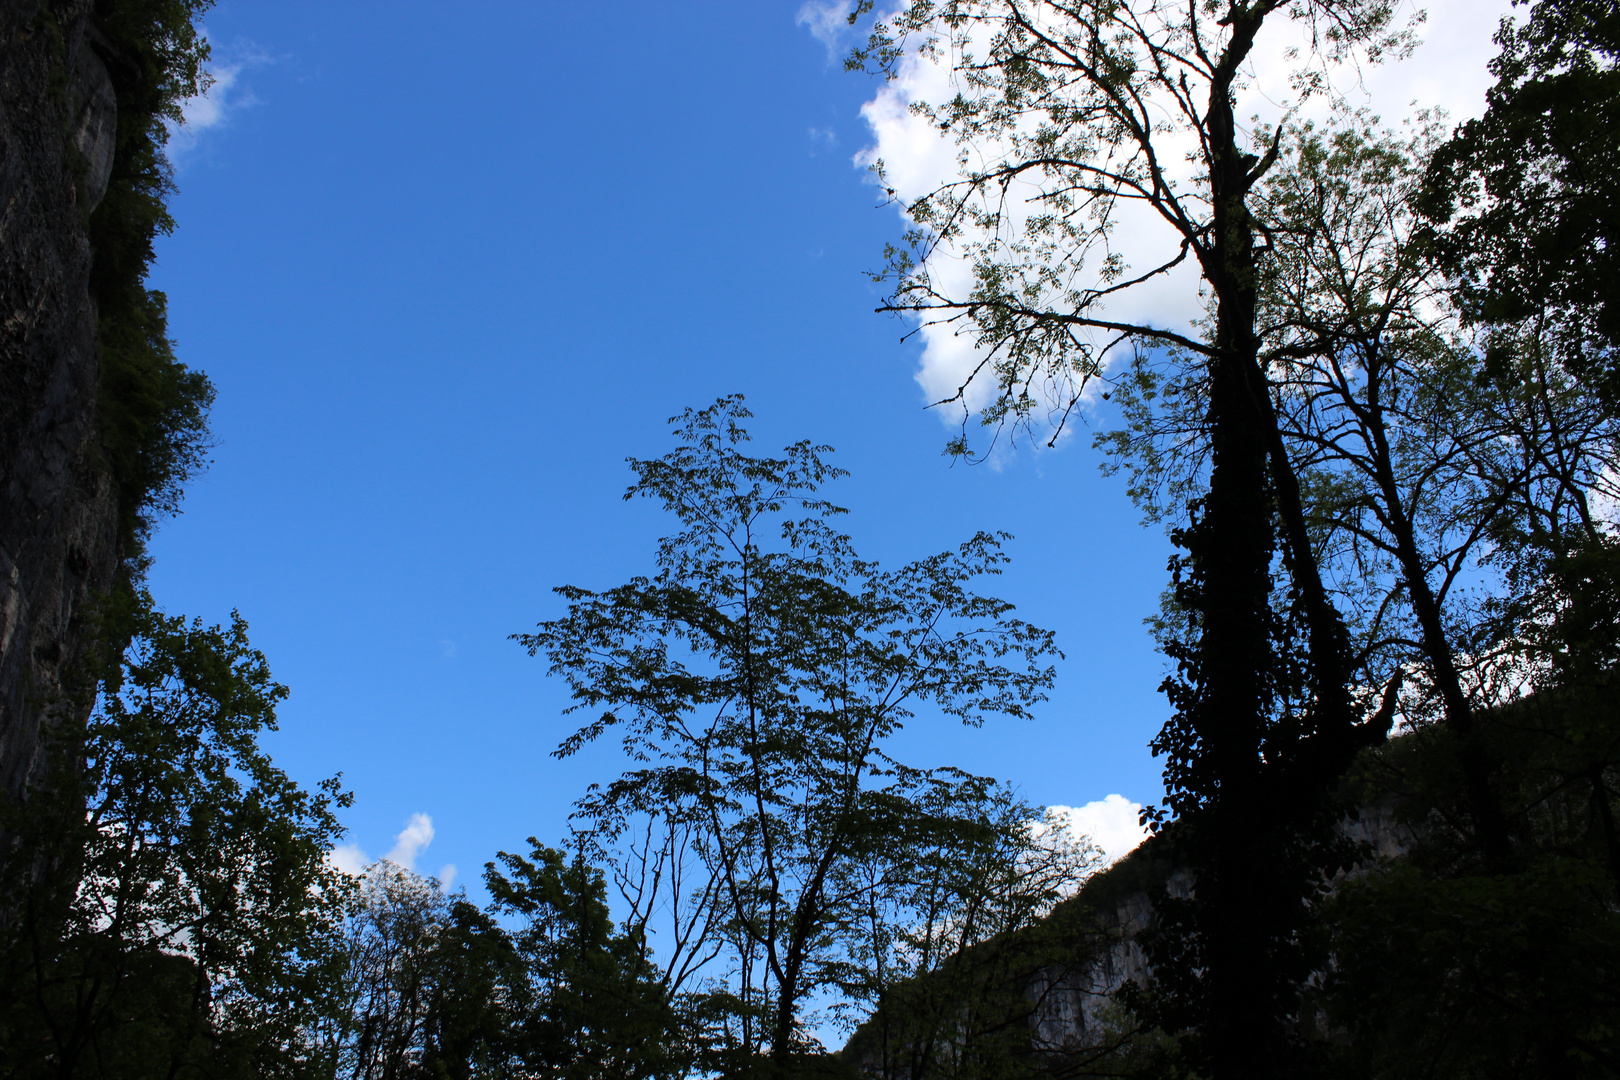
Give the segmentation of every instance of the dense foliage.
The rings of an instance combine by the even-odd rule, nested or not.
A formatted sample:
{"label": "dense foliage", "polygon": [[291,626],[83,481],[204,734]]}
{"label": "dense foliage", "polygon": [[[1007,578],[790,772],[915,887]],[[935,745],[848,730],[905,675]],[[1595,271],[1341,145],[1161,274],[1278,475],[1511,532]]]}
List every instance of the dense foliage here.
{"label": "dense foliage", "polygon": [[[1292,54],[1294,105],[1331,90],[1334,63],[1397,54],[1410,39],[1391,25],[1389,4],[963,1],[911,4],[881,21],[851,62],[893,75],[912,62],[948,65],[951,90],[912,108],[960,146],[957,175],[904,207],[915,225],[888,255],[889,310],[974,335],[981,361],[948,405],[982,401],[985,424],[1034,424],[1044,408],[1059,432],[1100,379],[1124,423],[1100,439],[1151,519],[1167,521],[1180,550],[1157,630],[1174,669],[1164,685],[1175,713],[1152,747],[1166,759],[1162,844],[1196,875],[1195,891],[1156,898],[1156,926],[1143,938],[1152,978],[1126,995],[1137,1019],[1172,1035],[1150,1069],[1214,1076],[1298,1075],[1339,1065],[1377,1075],[1402,1069],[1396,1014],[1458,1021],[1414,1048],[1413,1073],[1609,1068],[1610,997],[1594,989],[1560,1005],[1513,934],[1533,924],[1551,956],[1587,952],[1578,981],[1613,967],[1612,893],[1607,886],[1616,716],[1604,698],[1616,645],[1610,582],[1620,449],[1612,366],[1614,5],[1547,0],[1501,31],[1489,112],[1448,139],[1437,123],[1396,138],[1357,114],[1312,125],[1239,125],[1233,111],[1263,26],[1299,19],[1314,49]],[[1436,776],[1397,787],[1420,841],[1388,876],[1337,827],[1346,771],[1398,721]],[[1109,307],[1195,261],[1208,315],[1190,334]],[[1417,875],[1431,900],[1412,899],[1413,936],[1388,935],[1397,956],[1354,936],[1403,917],[1398,901],[1356,925],[1350,896],[1395,898],[1400,874]],[[1500,1000],[1445,950],[1470,947],[1479,971],[1525,974]],[[1383,962],[1416,978],[1369,1000]],[[1528,922],[1486,917],[1532,899],[1551,905]],[[1322,975],[1343,963],[1332,1004],[1317,1014]],[[1496,1039],[1458,1050],[1472,1023],[1495,1025]],[[1328,1053],[1323,1037],[1365,1042],[1366,1056]],[[1522,1034],[1540,1049],[1490,1056]],[[1577,833],[1585,846],[1574,870],[1562,843]],[[1459,918],[1433,901],[1455,891]]]}
{"label": "dense foliage", "polygon": [[[1350,692],[1354,660],[1342,614],[1324,583],[1299,472],[1284,439],[1268,377],[1262,322],[1262,270],[1274,226],[1261,205],[1262,185],[1281,159],[1283,132],[1248,129],[1236,111],[1260,42],[1291,18],[1308,25],[1311,48],[1287,58],[1293,107],[1325,89],[1326,68],[1398,55],[1412,42],[1386,3],[1330,0],[1167,4],[1153,0],[917,0],[880,22],[851,62],[893,76],[911,56],[951,67],[950,90],[912,107],[958,143],[956,175],[904,207],[915,226],[891,249],[883,278],[893,289],[885,309],[971,334],[982,357],[948,404],[967,415],[970,388],[982,399],[985,425],[1029,425],[1043,408],[1053,418],[1054,442],[1092,383],[1108,377],[1115,357],[1170,352],[1184,359],[1200,398],[1199,438],[1206,466],[1188,514],[1176,530],[1175,601],[1187,636],[1168,643],[1176,673],[1164,683],[1174,712],[1152,747],[1166,761],[1164,814],[1185,823],[1176,835],[1199,878],[1196,904],[1163,903],[1152,1008],[1165,1026],[1181,1033],[1188,1061],[1218,1077],[1287,1075],[1297,1068],[1301,1040],[1289,1024],[1314,964],[1301,935],[1310,897],[1344,860],[1332,837],[1329,795],[1358,750],[1383,738],[1389,713]],[[1210,317],[1196,336],[1147,317],[1122,317],[1113,306],[1157,285],[1184,263],[1197,266]],[[971,276],[940,272],[950,259],[965,262]],[[1133,233],[1129,265],[1119,235],[1129,220]]]}
{"label": "dense foliage", "polygon": [[351,888],[326,859],[341,830],[333,813],[348,800],[333,780],[311,795],[274,767],[257,744],[287,691],[272,680],[263,656],[250,647],[239,616],[227,627],[208,627],[156,612],[143,592],[129,617],[133,641],[104,675],[99,705],[81,731],[61,723],[52,735],[84,755],[60,754],[61,765],[23,806],[7,807],[8,847],[0,893],[0,1053],[7,1075],[166,1077],[181,1075],[320,1076],[321,1058],[311,1027],[330,1010],[340,965],[336,932]]}
{"label": "dense foliage", "polygon": [[[309,793],[273,765],[259,744],[284,696],[237,616],[223,628],[163,615],[138,586],[144,537],[204,459],[211,385],[174,357],[163,295],[145,284],[173,182],[162,148],[183,100],[206,89],[205,0],[97,0],[93,46],[112,74],[119,116],[109,192],[89,220],[101,366],[100,433],[120,504],[126,578],[105,608],[94,701],[60,703],[54,770],[0,820],[0,1076],[422,1078],[793,1076],[1599,1077],[1620,1075],[1620,855],[1619,796],[1620,466],[1613,231],[1620,15],[1598,0],[1542,0],[1501,32],[1488,113],[1448,136],[1434,117],[1397,136],[1363,114],[1244,130],[1233,106],[1264,30],[1289,17],[1309,21],[1318,50],[1294,72],[1300,100],[1328,89],[1325,62],[1398,54],[1409,42],[1384,2],[916,0],[878,25],[851,63],[890,73],[918,54],[953,65],[959,93],[918,109],[961,144],[962,174],[906,208],[915,226],[889,256],[887,310],[971,328],[983,353],[987,424],[1030,424],[1045,399],[1060,430],[1090,384],[1107,384],[1121,422],[1099,438],[1149,518],[1168,523],[1180,548],[1158,628],[1173,716],[1156,740],[1168,788],[1151,853],[1071,897],[1096,855],[991,778],[896,761],[892,737],[921,710],[966,721],[1029,714],[1052,681],[1053,639],[973,587],[1005,562],[996,533],[890,571],[859,557],[819,489],[842,474],[812,442],[751,457],[740,397],[676,416],[677,450],[633,465],[631,496],[653,498],[680,523],[659,545],[656,572],[611,589],[560,588],[567,610],[518,639],[569,684],[585,723],[557,753],[617,736],[631,768],[581,797],[569,846],[500,854],[486,871],[487,908],[386,861],[353,880],[328,861],[348,798],[333,779]],[[1112,318],[1106,304],[1191,260],[1208,288],[1209,319],[1189,333]],[[1143,961],[1115,1000],[1066,1017],[1082,1041],[1043,1028],[1078,998],[1067,977],[1124,956]],[[1169,244],[1145,267],[1126,266],[1114,242],[1125,207],[1157,216]],[[1155,890],[1151,925],[1133,940],[1106,919],[1126,885]],[[856,1033],[844,1056],[828,1055],[818,1036],[837,1024]],[[934,268],[951,256],[973,265],[965,292]],[[1358,840],[1358,817],[1384,822],[1378,845]]]}
{"label": "dense foliage", "polygon": [[213,0],[100,0],[94,7],[92,44],[110,73],[117,101],[117,126],[112,172],[106,194],[87,223],[94,257],[91,288],[99,316],[97,340],[101,370],[98,416],[103,446],[118,494],[124,555],[132,567],[139,566],[143,536],[160,517],[177,512],[184,482],[204,464],[209,442],[206,416],[215,394],[207,377],[177,360],[167,329],[167,299],[146,285],[157,238],[175,227],[166,202],[174,189],[171,165],[163,153],[172,125],[181,121],[181,102],[206,90],[208,45],[196,22]]}
{"label": "dense foliage", "polygon": [[1482,865],[1464,827],[1469,812],[1456,735],[1441,726],[1420,729],[1367,758],[1354,777],[1354,793],[1387,804],[1411,832],[1408,850],[1343,887],[1324,909],[1322,922],[1335,963],[1316,1000],[1325,1024],[1340,1037],[1325,1049],[1325,1073],[1350,1077],[1605,1077],[1620,1072],[1614,1046],[1620,1011],[1613,973],[1620,968],[1620,880],[1612,808],[1620,758],[1620,737],[1610,704],[1594,711],[1576,698],[1551,690],[1482,716],[1477,735],[1495,761],[1508,763],[1493,774],[1493,790],[1511,827],[1512,857],[1508,867]]}
{"label": "dense foliage", "polygon": [[1489,93],[1487,114],[1464,124],[1430,161],[1421,207],[1443,226],[1436,234],[1440,261],[1456,277],[1459,299],[1471,321],[1502,327],[1550,317],[1557,321],[1561,348],[1583,376],[1601,382],[1611,405],[1620,393],[1620,371],[1603,356],[1620,346],[1620,250],[1620,200],[1612,180],[1620,166],[1614,133],[1620,117],[1620,12],[1603,0],[1541,0],[1517,23],[1505,22],[1496,38],[1502,51],[1490,66],[1498,81]]}
{"label": "dense foliage", "polygon": [[487,912],[404,869],[382,862],[370,869],[345,934],[348,961],[343,1010],[330,1033],[338,1076],[366,1080],[448,1077],[655,1077],[688,1075],[697,1049],[663,994],[639,938],[616,930],[609,913],[603,876],[582,859],[532,841],[528,857],[506,853],[486,868],[484,881],[493,900]]}

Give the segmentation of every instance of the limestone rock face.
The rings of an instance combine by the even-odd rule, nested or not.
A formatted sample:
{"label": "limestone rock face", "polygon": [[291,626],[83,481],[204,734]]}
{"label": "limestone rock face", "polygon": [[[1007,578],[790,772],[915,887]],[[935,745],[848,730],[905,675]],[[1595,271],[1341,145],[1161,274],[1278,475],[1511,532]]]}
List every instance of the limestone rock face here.
{"label": "limestone rock face", "polygon": [[71,677],[89,643],[88,600],[111,587],[120,559],[116,493],[100,450],[96,419],[98,376],[95,308],[90,292],[91,250],[87,233],[87,217],[106,190],[113,163],[117,115],[113,85],[92,41],[89,0],[4,0],[0,5],[0,791],[17,796],[41,770],[41,724],[52,708],[70,707]]}
{"label": "limestone rock face", "polygon": [[[1137,938],[1154,923],[1154,895],[1161,887],[1166,895],[1184,899],[1195,894],[1196,878],[1190,869],[1181,865],[1134,868],[1131,863],[1151,863],[1150,845],[1129,854],[1113,872],[1137,875],[1142,883],[1123,888],[1083,887],[1076,900],[1093,907],[1103,947],[1096,950],[1087,965],[1076,969],[1049,969],[1025,991],[1033,1006],[1030,1022],[1034,1049],[1057,1056],[1078,1056],[1107,1044],[1112,1036],[1109,1009],[1115,993],[1128,983],[1147,984],[1152,968]],[[1341,835],[1366,847],[1371,861],[1340,876],[1339,881],[1395,859],[1411,850],[1417,839],[1411,827],[1401,822],[1393,795],[1359,807],[1355,815],[1339,822]]]}
{"label": "limestone rock face", "polygon": [[71,143],[84,162],[85,174],[83,179],[84,211],[87,215],[93,211],[106,193],[112,170],[117,128],[117,100],[109,72],[94,47],[81,47],[77,52],[72,84],[72,100],[76,113],[72,122]]}
{"label": "limestone rock face", "polygon": [[[1066,961],[1050,963],[1016,987],[1028,1012],[1016,1012],[1016,1023],[1028,1025],[1028,1048],[1055,1075],[1103,1075],[1088,1070],[1118,1045],[1122,1019],[1114,995],[1127,984],[1147,985],[1152,968],[1139,937],[1155,923],[1155,897],[1163,895],[1185,900],[1195,894],[1196,878],[1192,870],[1151,840],[1092,878],[1048,917],[1058,918],[1066,907],[1083,917],[1065,924],[1081,946]],[[1409,852],[1418,839],[1412,827],[1401,822],[1393,795],[1359,806],[1355,815],[1339,822],[1342,835],[1367,846],[1368,862],[1340,877],[1354,877]],[[853,1036],[841,1055],[864,1076],[885,1073],[873,1039],[864,1027]],[[891,1065],[885,1075],[906,1075],[903,1064],[898,1074]]]}

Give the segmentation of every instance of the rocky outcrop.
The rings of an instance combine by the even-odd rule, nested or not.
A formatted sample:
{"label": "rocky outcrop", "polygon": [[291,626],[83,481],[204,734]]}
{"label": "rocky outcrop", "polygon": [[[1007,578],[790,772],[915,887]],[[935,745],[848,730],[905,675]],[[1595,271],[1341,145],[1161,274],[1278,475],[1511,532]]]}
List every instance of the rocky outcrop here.
{"label": "rocky outcrop", "polygon": [[[1192,897],[1196,878],[1157,837],[1088,880],[1075,895],[1058,906],[1041,925],[1029,928],[1040,962],[1020,968],[1014,995],[984,995],[997,1002],[985,1023],[982,1003],[961,1007],[961,1020],[951,1019],[936,1055],[956,1053],[951,1042],[979,1037],[975,1032],[1019,1028],[1025,1033],[1012,1040],[999,1035],[998,1052],[1032,1056],[1040,1070],[1057,1075],[1089,1075],[1089,1068],[1119,1050],[1129,1026],[1121,1016],[1115,995],[1129,983],[1146,986],[1152,969],[1140,939],[1154,925],[1156,896]],[[1397,858],[1411,849],[1415,836],[1397,815],[1394,797],[1364,805],[1340,823],[1341,834],[1364,849],[1368,859],[1361,870]],[[885,1064],[872,1021],[858,1030],[840,1056],[865,1076],[903,1077],[909,1075],[904,1051]],[[1048,962],[1049,950],[1065,955],[1063,960]],[[1004,941],[997,946],[1007,953],[1017,949]]]}
{"label": "rocky outcrop", "polygon": [[1161,890],[1170,896],[1185,897],[1192,892],[1193,876],[1186,868],[1165,865],[1140,848],[1107,875],[1099,875],[1070,902],[1088,907],[1098,944],[1083,967],[1047,971],[1026,990],[1033,1008],[1030,1020],[1033,1047],[1037,1053],[1069,1056],[1107,1044],[1117,1024],[1109,1014],[1115,993],[1128,983],[1145,984],[1151,967],[1137,937],[1153,924],[1153,896]]}
{"label": "rocky outcrop", "polygon": [[[1098,943],[1082,967],[1044,972],[1026,991],[1032,1007],[1030,1019],[1034,1049],[1039,1053],[1069,1056],[1106,1046],[1117,1025],[1111,1014],[1114,995],[1128,983],[1147,985],[1150,963],[1137,938],[1154,923],[1154,896],[1191,897],[1196,882],[1191,870],[1159,857],[1151,841],[1108,870],[1093,877],[1069,903],[1084,905],[1090,912]],[[1340,821],[1340,834],[1365,850],[1369,861],[1351,874],[1365,873],[1365,866],[1384,864],[1411,850],[1415,836],[1398,816],[1393,796],[1359,807],[1355,815]]]}
{"label": "rocky outcrop", "polygon": [[89,289],[92,259],[87,218],[107,189],[116,142],[117,108],[114,88],[96,45],[89,0],[6,0],[0,15],[0,353],[0,791],[18,796],[43,767],[41,725],[53,708],[84,708],[74,680],[93,637],[91,600],[110,591],[120,560],[117,495],[97,435],[97,312]]}

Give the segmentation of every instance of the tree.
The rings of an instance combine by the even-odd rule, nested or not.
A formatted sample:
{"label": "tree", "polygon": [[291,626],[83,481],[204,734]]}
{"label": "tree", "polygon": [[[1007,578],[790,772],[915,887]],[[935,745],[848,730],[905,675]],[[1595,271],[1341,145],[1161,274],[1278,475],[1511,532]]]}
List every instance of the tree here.
{"label": "tree", "polygon": [[1387,673],[1409,662],[1422,674],[1424,695],[1405,709],[1411,724],[1435,711],[1456,738],[1467,790],[1467,824],[1485,860],[1501,865],[1509,858],[1510,826],[1491,786],[1494,766],[1478,736],[1479,716],[1494,703],[1526,690],[1523,646],[1528,626],[1519,597],[1542,588],[1556,554],[1598,542],[1603,528],[1592,501],[1614,493],[1620,428],[1544,332],[1527,327],[1470,340],[1457,320],[1458,296],[1433,269],[1431,238],[1412,211],[1429,145],[1400,146],[1347,126],[1331,133],[1331,145],[1304,137],[1299,164],[1273,189],[1297,227],[1276,244],[1271,317],[1278,327],[1279,387],[1286,431],[1302,472],[1312,474],[1322,532],[1342,545],[1341,581],[1359,580],[1383,616],[1367,620],[1368,648]]}
{"label": "tree", "polygon": [[342,832],[333,811],[349,801],[334,779],[307,793],[273,765],[257,744],[287,690],[274,681],[239,615],[225,629],[164,615],[141,592],[127,617],[133,643],[102,678],[99,706],[82,729],[63,719],[53,733],[68,747],[84,746],[83,757],[51,774],[24,805],[7,805],[9,843],[0,872],[7,899],[0,984],[0,1044],[10,1075],[169,1077],[180,1075],[302,1076],[318,1074],[323,1065],[312,1034],[331,1013],[339,968],[335,931],[350,890],[325,856]]}
{"label": "tree", "polygon": [[1430,161],[1422,207],[1439,226],[1435,234],[1443,264],[1456,278],[1465,314],[1477,324],[1500,326],[1543,320],[1569,368],[1601,387],[1611,407],[1620,401],[1620,372],[1612,358],[1620,340],[1620,309],[1613,301],[1620,288],[1620,207],[1611,178],[1620,167],[1620,16],[1605,0],[1538,0],[1521,26],[1505,19],[1495,39],[1503,51],[1490,65],[1498,83],[1489,91],[1486,115],[1462,125]]}
{"label": "tree", "polygon": [[[984,357],[972,376],[994,379],[986,423],[1028,420],[1043,384],[1055,394],[1060,426],[1116,350],[1180,349],[1199,363],[1210,468],[1188,525],[1174,535],[1187,554],[1176,563],[1176,592],[1194,634],[1174,655],[1180,673],[1166,684],[1176,714],[1152,746],[1166,758],[1167,808],[1187,825],[1179,833],[1198,874],[1197,901],[1167,923],[1155,976],[1170,990],[1160,1019],[1189,1035],[1186,1047],[1218,1077],[1288,1073],[1302,983],[1310,970],[1299,945],[1305,902],[1335,863],[1325,798],[1358,749],[1384,738],[1388,718],[1352,700],[1349,636],[1320,576],[1300,486],[1274,411],[1258,323],[1262,241],[1271,231],[1254,194],[1280,156],[1282,129],[1250,137],[1238,122],[1235,102],[1262,26],[1290,17],[1303,22],[1313,48],[1293,80],[1302,97],[1326,88],[1325,63],[1400,51],[1409,39],[1390,30],[1388,3],[955,0],[915,3],[878,28],[852,61],[891,72],[913,44],[954,66],[957,93],[951,100],[914,106],[962,146],[959,177],[906,207],[916,226],[892,253],[886,277],[895,290],[884,309],[965,327]],[[1208,337],[1110,315],[1107,305],[1191,260],[1213,296]],[[1163,225],[1164,246],[1141,267],[1128,266],[1118,248],[1117,222],[1131,209]],[[943,287],[934,264],[954,253],[972,265],[973,286],[960,294]]]}
{"label": "tree", "polygon": [[606,887],[601,873],[577,854],[572,857],[532,839],[529,857],[502,852],[483,877],[493,900],[484,912],[459,895],[447,896],[437,882],[382,860],[369,869],[345,934],[348,961],[344,1015],[328,1037],[339,1075],[358,1080],[412,1080],[526,1076],[632,1078],[685,1076],[692,1067],[686,1039],[634,937],[615,931],[605,901]]}
{"label": "tree", "polygon": [[493,900],[491,912],[521,920],[509,937],[524,972],[523,1013],[517,1036],[525,1066],[559,1077],[614,1078],[682,1076],[689,1073],[695,1053],[674,1005],[665,994],[636,932],[618,933],[608,910],[605,877],[578,852],[572,856],[530,838],[530,857],[504,853],[486,869],[485,880]]}
{"label": "tree", "polygon": [[[1284,136],[1285,153],[1258,195],[1275,232],[1261,271],[1260,317],[1279,424],[1303,488],[1313,540],[1337,606],[1352,615],[1360,693],[1393,696],[1405,687],[1401,713],[1409,725],[1438,716],[1467,746],[1481,711],[1525,684],[1524,649],[1531,623],[1524,603],[1548,582],[1549,558],[1597,542],[1603,529],[1592,502],[1614,494],[1619,429],[1605,407],[1534,331],[1472,339],[1459,320],[1452,290],[1430,261],[1430,238],[1413,206],[1436,137],[1433,125],[1405,139],[1382,131],[1366,116],[1344,115],[1322,129],[1308,124]],[[1131,490],[1152,518],[1176,517],[1173,493],[1195,488],[1209,449],[1201,430],[1201,368],[1190,357],[1138,357],[1116,391],[1126,426],[1098,438],[1132,473]],[[1470,804],[1461,820],[1486,859],[1500,863],[1508,857],[1509,825],[1491,789],[1491,766],[1480,747],[1462,751]]]}
{"label": "tree", "polygon": [[[619,865],[647,866],[646,851],[675,849],[632,840],[673,827],[699,871],[683,899],[698,908],[673,934],[689,952],[726,965],[704,995],[688,998],[714,1018],[712,1067],[736,1076],[754,1069],[792,1070],[814,1051],[805,1031],[805,1015],[822,991],[850,982],[851,956],[876,893],[899,889],[934,852],[953,851],[984,829],[975,812],[994,785],[958,770],[910,768],[888,756],[887,744],[920,703],[974,725],[991,715],[1026,716],[1051,681],[1052,635],[1013,618],[1011,604],[972,593],[970,583],[1004,564],[998,538],[981,533],[956,549],[888,571],[860,558],[829,522],[842,511],[816,494],[842,472],[823,460],[828,448],[800,441],[775,458],[747,456],[740,396],[673,418],[682,445],[660,459],[630,461],[637,478],[626,497],[653,497],[680,521],[681,531],[660,541],[656,573],[603,592],[563,586],[568,612],[518,639],[569,682],[578,710],[603,710],[560,746],[560,757],[615,732],[636,767],[580,800],[578,815],[603,847],[630,840]],[[636,924],[669,895],[666,889],[637,892]]]}
{"label": "tree", "polygon": [[[435,977],[435,951],[450,919],[449,902],[436,882],[383,860],[368,869],[344,930],[345,960],[344,1009],[327,1037],[338,1075],[360,1080],[390,1080],[417,1075],[428,1048],[424,1043],[430,1028],[430,1013],[439,989]],[[468,979],[468,991],[487,989],[483,979]],[[488,1031],[488,1019],[481,1015],[476,1028]]]}
{"label": "tree", "polygon": [[[1602,1047],[1616,1004],[1603,985],[1620,947],[1611,899],[1620,880],[1610,801],[1620,754],[1620,732],[1598,699],[1611,692],[1616,649],[1613,544],[1597,506],[1614,492],[1620,425],[1533,326],[1468,334],[1449,284],[1429,259],[1430,239],[1414,205],[1436,137],[1433,127],[1398,139],[1364,116],[1342,115],[1325,127],[1297,126],[1259,196],[1277,229],[1262,269],[1261,318],[1279,422],[1303,488],[1314,542],[1338,608],[1351,614],[1358,694],[1385,700],[1409,733],[1361,763],[1350,799],[1394,809],[1408,825],[1408,849],[1399,860],[1363,853],[1357,875],[1319,909],[1316,930],[1330,944],[1312,1009],[1332,1035],[1322,1055],[1354,1076],[1605,1074],[1614,1061]],[[1101,437],[1132,469],[1132,488],[1152,516],[1174,513],[1161,494],[1194,486],[1207,448],[1199,424],[1198,364],[1175,358],[1142,358],[1121,383],[1126,428]]]}
{"label": "tree", "polygon": [[[1071,1048],[1063,1039],[1046,1039],[1041,1021],[1062,1015],[1068,975],[1095,962],[1101,936],[1089,925],[1082,905],[1060,906],[1101,861],[1089,842],[1073,839],[1060,820],[1031,820],[1030,808],[1004,791],[985,798],[976,830],[964,831],[952,848],[931,850],[899,886],[869,891],[846,996],[872,1009],[844,1052],[865,1075],[913,1080],[941,1077],[982,1080],[1042,1075]],[[959,808],[940,806],[933,812],[961,814]]]}
{"label": "tree", "polygon": [[[1521,514],[1501,537],[1508,593],[1496,606],[1500,635],[1520,644],[1539,690],[1555,689],[1561,702],[1586,701],[1584,775],[1609,820],[1609,793],[1603,778],[1615,744],[1594,701],[1605,695],[1616,644],[1612,620],[1591,617],[1612,593],[1616,552],[1592,503],[1615,497],[1617,408],[1620,404],[1620,311],[1612,303],[1620,276],[1616,255],[1617,204],[1610,178],[1620,160],[1616,132],[1620,119],[1620,18],[1609,4],[1579,0],[1539,0],[1520,26],[1505,19],[1495,38],[1502,51],[1490,66],[1498,81],[1489,93],[1486,115],[1462,125],[1431,159],[1418,206],[1434,224],[1432,240],[1439,265],[1452,277],[1462,315],[1484,338],[1485,377],[1524,386],[1519,395],[1532,408],[1517,411],[1532,423],[1539,456],[1532,471],[1540,479],[1541,513]],[[1572,423],[1568,405],[1561,413],[1544,406],[1551,400],[1580,405]],[[1610,859],[1620,881],[1619,839],[1610,845]]]}

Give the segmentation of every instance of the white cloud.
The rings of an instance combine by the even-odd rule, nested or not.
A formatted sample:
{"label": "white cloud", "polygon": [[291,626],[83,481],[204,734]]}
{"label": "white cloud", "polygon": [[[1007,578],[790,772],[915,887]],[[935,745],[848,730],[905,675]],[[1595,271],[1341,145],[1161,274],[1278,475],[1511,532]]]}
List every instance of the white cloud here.
{"label": "white cloud", "polygon": [[339,871],[352,876],[359,876],[363,874],[372,861],[357,844],[342,844],[334,848],[327,858]]}
{"label": "white cloud", "polygon": [[[394,846],[382,859],[408,871],[415,872],[417,859],[431,843],[436,833],[431,817],[419,812],[411,815],[405,826],[394,838]],[[362,875],[379,860],[374,860],[356,843],[337,845],[327,856],[331,864],[344,873],[354,876]],[[441,868],[436,876],[442,889],[447,892],[457,875],[457,867],[452,862]]]}
{"label": "white cloud", "polygon": [[1140,823],[1141,804],[1133,802],[1119,794],[1110,794],[1101,800],[1091,802],[1079,807],[1053,806],[1048,808],[1048,815],[1065,821],[1073,835],[1086,837],[1103,852],[1107,862],[1112,863],[1131,851],[1147,837],[1147,831]]}
{"label": "white cloud", "polygon": [[1512,0],[1424,0],[1427,19],[1419,29],[1423,41],[1408,60],[1367,68],[1360,86],[1341,85],[1337,88],[1355,104],[1367,105],[1391,123],[1412,113],[1414,102],[1417,109],[1442,108],[1457,122],[1484,113],[1486,92],[1495,81],[1486,67],[1499,50],[1492,40],[1503,17],[1513,14]]}
{"label": "white cloud", "polygon": [[395,845],[384,858],[388,861],[414,872],[417,855],[431,843],[435,835],[435,830],[430,817],[423,813],[415,813],[410,818],[406,826],[395,838]]}
{"label": "white cloud", "polygon": [[[1427,23],[1419,29],[1424,40],[1408,60],[1369,67],[1344,67],[1330,72],[1333,92],[1352,106],[1369,108],[1392,127],[1421,109],[1443,109],[1454,122],[1481,113],[1491,78],[1486,66],[1497,50],[1491,39],[1502,16],[1511,12],[1511,0],[1430,0]],[[896,78],[882,86],[860,111],[873,141],[853,158],[863,169],[882,164],[884,186],[901,205],[923,196],[968,169],[986,166],[995,155],[995,146],[974,146],[964,164],[957,161],[964,149],[911,108],[914,102],[946,102],[958,91],[947,61],[937,62],[913,52],[900,60]],[[1280,18],[1267,23],[1254,53],[1255,63],[1238,103],[1238,116],[1275,122],[1295,96],[1288,85],[1287,49],[1307,43],[1301,25]],[[1184,331],[1203,314],[1196,269],[1189,262],[1112,300],[1108,312],[1112,317]],[[949,324],[920,327],[918,334],[923,350],[916,377],[929,404],[953,398],[983,359],[968,326]],[[1139,272],[1167,260],[1176,249],[1177,236],[1148,208],[1132,204],[1117,215],[1111,241]],[[972,288],[971,267],[965,260],[943,251],[930,263],[929,272],[942,295],[966,295]],[[833,32],[832,11],[847,11],[847,5],[811,4],[801,10],[800,21]],[[969,385],[964,406],[975,414],[994,393],[993,380],[979,376]],[[1027,207],[1014,189],[1006,232],[1020,229]],[[1330,103],[1320,96],[1297,114],[1306,120],[1326,116]],[[1176,161],[1193,145],[1185,138],[1162,153],[1160,161]],[[963,407],[940,409],[942,420],[954,426],[963,422]],[[1067,387],[1044,388],[1054,403],[1065,402]],[[1403,21],[1416,12],[1409,2],[1396,15]],[[986,50],[982,41],[974,47],[981,56]],[[1190,178],[1192,165],[1181,166]]]}
{"label": "white cloud", "polygon": [[812,36],[822,43],[827,50],[829,60],[839,53],[842,34],[849,29],[848,17],[853,5],[851,0],[807,0],[798,11],[795,24],[807,26]]}
{"label": "white cloud", "polygon": [[170,159],[180,163],[196,151],[200,140],[206,132],[227,126],[232,115],[242,109],[258,104],[258,100],[240,80],[244,72],[273,62],[270,55],[247,42],[226,50],[215,47],[215,56],[206,67],[212,82],[205,93],[185,100],[180,104],[183,121],[180,125],[170,124],[168,151]]}

